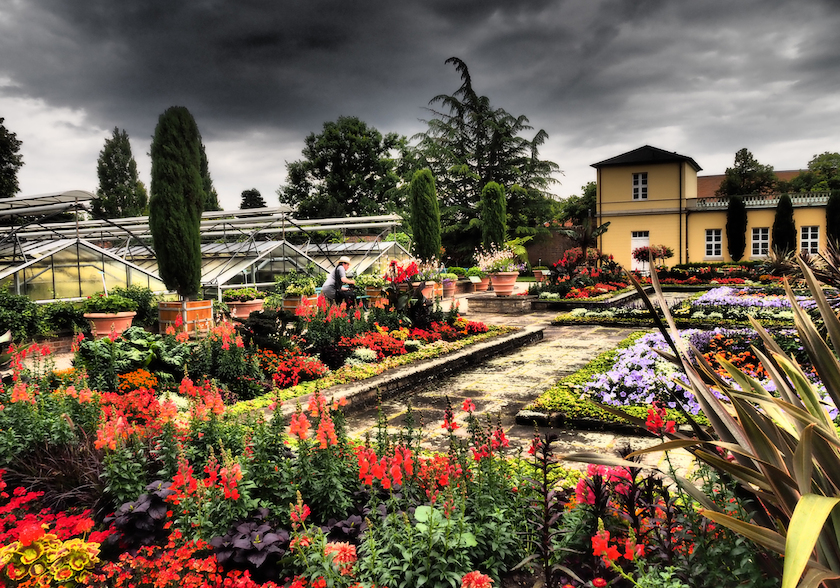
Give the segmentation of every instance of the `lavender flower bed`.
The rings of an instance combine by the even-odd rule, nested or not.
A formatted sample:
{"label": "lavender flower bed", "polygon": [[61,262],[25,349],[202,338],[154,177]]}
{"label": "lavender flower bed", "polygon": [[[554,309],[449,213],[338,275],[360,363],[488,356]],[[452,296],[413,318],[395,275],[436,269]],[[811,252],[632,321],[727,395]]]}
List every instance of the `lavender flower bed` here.
{"label": "lavender flower bed", "polygon": [[[609,371],[594,376],[584,387],[584,393],[605,404],[616,406],[639,405],[649,405],[655,400],[660,400],[670,408],[676,408],[675,396],[690,414],[700,414],[700,407],[691,391],[676,382],[688,383],[686,377],[672,364],[661,357],[655,350],[670,351],[661,333],[655,332],[643,336],[632,346],[618,351],[614,365]],[[756,337],[755,333],[748,329],[733,330],[717,329],[710,331],[691,329],[680,332],[683,338],[703,352],[708,351],[710,341],[716,334]],[[823,398],[832,420],[839,413],[823,390]],[[776,389],[774,383],[769,379],[760,380],[761,385],[771,393]],[[815,382],[821,390],[823,385],[814,377]]]}
{"label": "lavender flower bed", "polygon": [[[737,288],[725,286],[709,290],[691,302],[692,306],[700,307],[705,306],[713,306],[718,307],[722,306],[739,307],[791,309],[791,304],[785,295],[766,295],[760,289],[750,288]],[[807,310],[816,306],[813,298],[806,296],[797,296],[796,301]]]}

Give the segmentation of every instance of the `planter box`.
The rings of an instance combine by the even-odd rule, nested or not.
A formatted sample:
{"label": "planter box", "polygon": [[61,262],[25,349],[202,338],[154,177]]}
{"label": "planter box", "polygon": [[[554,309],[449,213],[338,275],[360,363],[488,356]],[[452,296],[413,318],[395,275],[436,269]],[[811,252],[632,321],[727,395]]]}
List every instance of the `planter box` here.
{"label": "planter box", "polygon": [[[213,327],[213,313],[212,300],[186,301],[186,321],[180,326],[180,330],[192,333],[206,333]],[[165,333],[167,327],[171,326],[175,328],[179,315],[182,315],[182,303],[178,301],[159,302],[159,328],[161,333]]]}
{"label": "planter box", "polygon": [[231,312],[231,316],[243,320],[247,319],[251,313],[260,311],[263,309],[264,299],[258,299],[254,300],[241,302],[233,301],[226,303]]}

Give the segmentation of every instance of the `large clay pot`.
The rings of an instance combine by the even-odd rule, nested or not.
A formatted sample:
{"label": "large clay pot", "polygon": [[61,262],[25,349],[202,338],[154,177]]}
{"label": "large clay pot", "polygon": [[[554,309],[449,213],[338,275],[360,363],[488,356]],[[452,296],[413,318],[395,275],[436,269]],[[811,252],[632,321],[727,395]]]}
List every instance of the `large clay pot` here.
{"label": "large clay pot", "polygon": [[541,283],[547,276],[548,272],[544,270],[538,270],[534,269],[533,272],[537,283]]}
{"label": "large clay pot", "polygon": [[[186,319],[185,323],[181,325],[180,330],[193,333],[208,332],[213,326],[213,311],[212,300],[186,301]],[[179,301],[166,301],[164,302],[159,302],[159,316],[160,332],[164,333],[168,326],[175,327],[178,317],[182,311],[182,303]]]}
{"label": "large clay pot", "polygon": [[115,313],[85,313],[83,316],[90,322],[92,334],[98,339],[109,336],[113,333],[115,338],[122,334],[122,332],[129,328],[136,313],[133,311],[127,311]]}
{"label": "large clay pot", "polygon": [[423,285],[421,291],[422,295],[427,298],[432,299],[434,295],[435,283],[434,281],[426,281]]}
{"label": "large clay pot", "polygon": [[442,284],[442,298],[450,298],[454,296],[456,287],[456,280],[444,280]]}
{"label": "large clay pot", "polygon": [[282,309],[291,312],[295,312],[305,298],[308,304],[313,305],[317,304],[317,295],[315,296],[284,296],[282,303]]}
{"label": "large clay pot", "polygon": [[251,313],[261,311],[263,308],[264,299],[257,299],[255,300],[239,302],[235,301],[226,303],[233,317],[243,320],[247,319]]}
{"label": "large clay pot", "polygon": [[509,296],[512,294],[519,272],[515,271],[516,272],[499,272],[491,274],[491,281],[494,290],[497,296]]}
{"label": "large clay pot", "polygon": [[482,277],[480,282],[474,282],[474,288],[475,292],[484,292],[488,289],[490,282],[490,276],[486,276]]}

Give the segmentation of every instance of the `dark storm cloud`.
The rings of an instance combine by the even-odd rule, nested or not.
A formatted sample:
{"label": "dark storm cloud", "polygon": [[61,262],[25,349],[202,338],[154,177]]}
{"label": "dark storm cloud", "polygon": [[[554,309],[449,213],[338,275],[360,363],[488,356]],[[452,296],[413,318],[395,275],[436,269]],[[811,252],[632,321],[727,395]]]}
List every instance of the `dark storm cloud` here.
{"label": "dark storm cloud", "polygon": [[762,0],[682,2],[659,0],[540,0],[516,2],[496,0],[410,0],[398,2],[164,0],[115,2],[111,0],[0,0],[0,95],[35,98],[54,108],[83,109],[90,124],[101,129],[126,128],[134,139],[150,137],[159,114],[171,104],[184,104],[194,113],[206,142],[235,141],[258,133],[260,149],[284,148],[341,115],[356,115],[383,131],[418,132],[429,113],[424,108],[434,95],[454,92],[460,84],[458,73],[443,61],[456,55],[468,64],[475,90],[514,115],[525,114],[536,129],[545,129],[551,137],[542,150],[565,169],[612,156],[611,149],[628,149],[649,143],[697,157],[782,141],[794,135],[820,137],[838,133],[837,110],[829,104],[840,88],[840,11],[833,0]]}

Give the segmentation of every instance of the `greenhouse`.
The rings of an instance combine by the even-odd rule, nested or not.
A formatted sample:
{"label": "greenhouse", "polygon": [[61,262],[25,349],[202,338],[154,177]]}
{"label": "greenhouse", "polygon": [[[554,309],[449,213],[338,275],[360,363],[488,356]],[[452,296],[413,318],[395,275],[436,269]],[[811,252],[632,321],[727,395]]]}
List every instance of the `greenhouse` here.
{"label": "greenhouse", "polygon": [[[166,293],[166,288],[159,278],[147,217],[112,219],[90,219],[90,202],[95,196],[89,192],[71,191],[62,193],[13,198],[0,202],[0,219],[7,227],[0,238],[0,286],[38,301],[73,300],[115,287],[136,286],[147,287],[157,293]],[[352,258],[351,272],[384,272],[389,260],[408,258],[408,252],[396,242],[383,240],[403,222],[398,215],[367,217],[298,220],[293,217],[291,207],[283,207],[207,212],[202,215],[202,287],[205,298],[219,297],[225,289],[250,285],[264,288],[273,284],[276,277],[291,271],[314,271],[322,275],[332,269],[340,256],[346,255]],[[312,234],[325,231],[352,232],[357,242],[318,244]]]}

